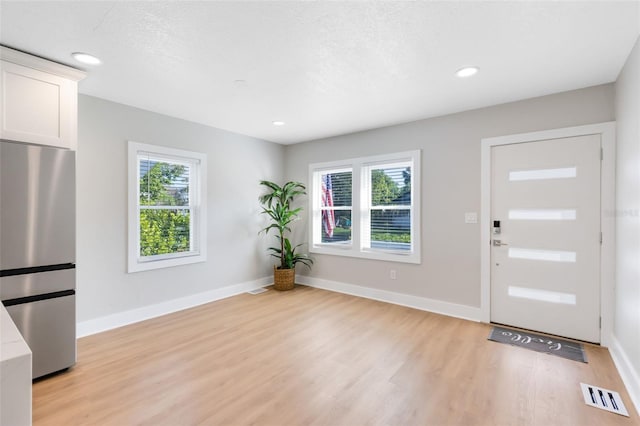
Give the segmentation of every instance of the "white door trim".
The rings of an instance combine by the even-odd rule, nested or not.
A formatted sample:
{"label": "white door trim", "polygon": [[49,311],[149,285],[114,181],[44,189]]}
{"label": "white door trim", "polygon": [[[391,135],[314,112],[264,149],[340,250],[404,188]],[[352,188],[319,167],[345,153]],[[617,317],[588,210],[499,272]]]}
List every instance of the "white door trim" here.
{"label": "white door trim", "polygon": [[615,154],[616,147],[615,122],[605,122],[596,124],[487,138],[481,140],[481,301],[481,321],[489,324],[490,320],[491,281],[490,271],[491,179],[491,148],[494,146],[568,137],[600,134],[603,152],[603,157],[601,173],[601,227],[603,238],[601,249],[601,266],[600,270],[601,296],[601,329],[600,342],[603,347],[609,347],[613,331],[614,306],[615,256]]}

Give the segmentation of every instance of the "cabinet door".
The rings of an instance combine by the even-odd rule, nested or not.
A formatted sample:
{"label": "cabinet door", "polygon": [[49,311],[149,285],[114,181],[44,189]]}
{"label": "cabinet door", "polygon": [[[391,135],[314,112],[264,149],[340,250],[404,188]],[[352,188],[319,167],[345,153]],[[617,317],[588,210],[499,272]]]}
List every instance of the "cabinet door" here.
{"label": "cabinet door", "polygon": [[7,61],[1,61],[1,100],[3,112],[0,116],[0,138],[10,140],[74,149],[76,142],[77,82]]}

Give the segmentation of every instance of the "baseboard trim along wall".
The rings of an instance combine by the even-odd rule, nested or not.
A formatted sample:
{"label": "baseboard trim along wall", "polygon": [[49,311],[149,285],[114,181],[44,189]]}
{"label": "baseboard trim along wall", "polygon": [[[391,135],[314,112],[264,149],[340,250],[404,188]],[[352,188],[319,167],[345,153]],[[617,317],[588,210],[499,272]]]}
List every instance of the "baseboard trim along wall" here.
{"label": "baseboard trim along wall", "polygon": [[301,275],[297,275],[296,282],[312,287],[333,291],[403,306],[444,315],[473,321],[477,322],[481,322],[481,311],[479,307],[474,307],[405,294],[384,290],[376,289],[345,283],[327,280]]}
{"label": "baseboard trim along wall", "polygon": [[[256,280],[218,288],[213,290],[131,310],[121,312],[89,320],[78,322],[76,334],[79,338],[153,318],[179,311],[236,295],[272,284],[274,277],[268,276]],[[479,322],[481,317],[480,308],[476,308],[427,298],[371,288],[339,282],[298,275],[297,282],[308,286],[380,301],[463,319]]]}
{"label": "baseboard trim along wall", "polygon": [[190,308],[218,300],[226,298],[269,285],[273,283],[273,277],[270,276],[247,282],[227,286],[201,293],[195,294],[172,300],[131,310],[121,312],[77,323],[77,338],[83,337],[131,324],[153,318]]}
{"label": "baseboard trim along wall", "polygon": [[612,335],[610,343],[609,350],[615,365],[621,377],[629,395],[638,413],[640,413],[640,374],[635,369],[629,358],[617,339],[615,335]]}

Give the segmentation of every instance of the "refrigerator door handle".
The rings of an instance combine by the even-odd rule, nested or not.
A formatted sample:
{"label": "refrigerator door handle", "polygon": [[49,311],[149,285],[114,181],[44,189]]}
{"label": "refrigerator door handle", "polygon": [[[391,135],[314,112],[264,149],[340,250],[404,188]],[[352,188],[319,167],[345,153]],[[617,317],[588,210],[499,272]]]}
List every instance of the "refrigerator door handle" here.
{"label": "refrigerator door handle", "polygon": [[65,263],[61,264],[30,267],[1,270],[0,277],[20,275],[30,274],[35,273],[56,271],[69,269],[73,269],[77,266],[73,263]]}
{"label": "refrigerator door handle", "polygon": [[56,292],[43,294],[24,297],[6,300],[2,301],[3,305],[6,307],[22,304],[30,303],[45,300],[57,298],[62,297],[75,295],[75,290],[65,290]]}

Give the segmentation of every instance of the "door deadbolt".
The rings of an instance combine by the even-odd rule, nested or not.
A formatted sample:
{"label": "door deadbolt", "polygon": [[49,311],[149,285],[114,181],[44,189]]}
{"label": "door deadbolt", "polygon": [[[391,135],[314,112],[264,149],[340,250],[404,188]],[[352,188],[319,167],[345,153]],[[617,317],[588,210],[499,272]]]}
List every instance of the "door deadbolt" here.
{"label": "door deadbolt", "polygon": [[494,220],[493,223],[493,234],[497,235],[501,233],[501,225],[499,220]]}

